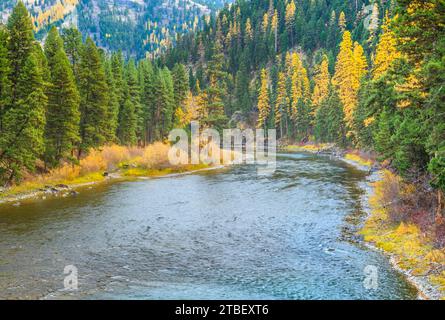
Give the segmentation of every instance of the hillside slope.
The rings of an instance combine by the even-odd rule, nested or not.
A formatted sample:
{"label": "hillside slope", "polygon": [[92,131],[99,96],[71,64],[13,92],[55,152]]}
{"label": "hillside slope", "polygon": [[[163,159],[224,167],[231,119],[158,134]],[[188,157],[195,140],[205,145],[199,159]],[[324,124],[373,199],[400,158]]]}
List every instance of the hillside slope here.
{"label": "hillside slope", "polygon": [[[197,1],[191,0],[23,0],[32,16],[35,30],[39,39],[44,39],[51,25],[76,26],[84,36],[88,35],[92,37],[98,45],[110,51],[122,50],[126,55],[131,55],[140,58],[144,57],[147,52],[153,55],[157,55],[165,50],[170,44],[176,40],[178,34],[196,30],[201,27],[201,17],[223,6],[224,1],[216,0],[201,0]],[[0,3],[0,22],[6,20],[17,0],[5,0]]]}

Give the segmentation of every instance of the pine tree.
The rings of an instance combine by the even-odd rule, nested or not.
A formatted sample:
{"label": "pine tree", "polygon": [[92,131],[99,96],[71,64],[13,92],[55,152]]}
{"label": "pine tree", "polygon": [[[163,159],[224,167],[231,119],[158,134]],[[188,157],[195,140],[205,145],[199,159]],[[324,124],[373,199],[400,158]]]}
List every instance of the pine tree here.
{"label": "pine tree", "polygon": [[63,48],[63,42],[58,33],[57,29],[54,26],[49,33],[45,45],[45,51],[51,76],[50,83],[47,90],[48,103],[46,115],[46,122],[45,137],[46,147],[44,159],[47,165],[53,166],[57,165],[61,159],[74,156],[74,149],[79,141],[79,123],[80,119],[79,108],[80,99],[72,70]]}
{"label": "pine tree", "polygon": [[155,105],[154,103],[155,99],[154,88],[155,76],[153,66],[149,60],[144,60],[139,63],[139,67],[142,69],[141,72],[142,76],[141,83],[141,95],[142,113],[144,125],[144,146],[148,142],[152,142],[153,135],[154,129],[155,124],[153,123],[155,112]]}
{"label": "pine tree", "polygon": [[9,106],[10,94],[10,88],[11,84],[9,80],[10,66],[10,62],[8,58],[7,42],[8,40],[8,31],[4,28],[0,26],[0,135],[2,134],[3,128],[3,117]]}
{"label": "pine tree", "polygon": [[126,101],[128,98],[133,106],[134,112],[134,117],[135,125],[134,123],[135,134],[139,143],[143,140],[143,133],[144,129],[143,116],[141,104],[140,99],[140,92],[139,81],[136,67],[134,59],[130,59],[127,65],[125,74],[127,94],[126,97]]}
{"label": "pine tree", "polygon": [[257,128],[264,128],[267,122],[267,118],[268,118],[270,112],[269,93],[268,81],[268,77],[266,69],[262,69],[261,74],[261,84],[258,97],[258,111],[259,111],[257,123]]}
{"label": "pine tree", "polygon": [[172,76],[170,71],[167,67],[160,70],[160,76],[162,87],[160,98],[164,101],[164,105],[161,113],[162,115],[162,137],[166,137],[171,129],[173,128],[173,119],[175,112],[176,108],[174,98],[175,98],[174,93],[174,84]]}
{"label": "pine tree", "polygon": [[3,115],[3,131],[0,137],[0,180],[9,184],[21,178],[22,169],[34,170],[36,161],[44,149],[44,140],[43,136],[45,124],[45,111],[47,100],[45,93],[45,85],[42,76],[42,71],[39,66],[38,60],[35,53],[31,51],[20,69],[16,70],[17,82],[15,85],[17,92],[20,92],[20,98],[16,99]]}
{"label": "pine tree", "polygon": [[388,111],[385,109],[380,115],[378,121],[378,127],[375,133],[374,138],[376,145],[376,151],[380,154],[382,159],[386,159],[390,158],[393,154],[393,147],[391,141],[392,131],[390,119]]}
{"label": "pine tree", "polygon": [[83,46],[82,39],[82,35],[78,29],[74,28],[63,29],[62,37],[64,44],[64,49],[73,70],[74,76],[78,82],[78,75],[79,71],[78,70],[80,62],[81,55],[81,51]]}
{"label": "pine tree", "polygon": [[119,139],[121,144],[129,146],[134,146],[137,142],[137,134],[136,136],[137,123],[136,114],[134,105],[131,100],[127,93],[125,100],[120,112],[120,120],[118,132]]}
{"label": "pine tree", "polygon": [[8,20],[9,39],[8,43],[8,47],[10,66],[11,71],[9,76],[11,84],[11,103],[14,104],[20,99],[24,96],[17,87],[19,83],[20,74],[28,60],[34,45],[34,39],[32,23],[27,10],[22,1],[19,1],[15,7],[11,15]]}
{"label": "pine tree", "polygon": [[106,129],[106,141],[111,142],[116,142],[117,136],[116,137],[117,132],[119,115],[119,104],[116,86],[112,69],[111,60],[107,59],[105,62],[105,71],[107,83],[108,91],[108,103],[107,114],[106,119],[108,119],[108,125]]}
{"label": "pine tree", "polygon": [[108,105],[107,86],[104,68],[102,64],[100,55],[98,49],[90,37],[86,41],[84,49],[82,52],[79,68],[79,86],[81,98],[80,109],[81,113],[80,130],[80,136],[81,140],[78,152],[78,157],[91,148],[99,147],[106,141],[107,113]]}
{"label": "pine tree", "polygon": [[[23,3],[19,1],[8,20],[8,31],[9,37],[7,42],[8,52],[8,59],[4,58],[5,52],[3,48],[2,58],[2,64],[7,64],[0,67],[1,72],[9,72],[9,80],[5,79],[3,74],[2,86],[6,85],[4,93],[9,92],[10,98],[6,100],[7,105],[2,109],[1,120],[2,127],[0,138],[0,181],[8,183],[20,178],[23,168],[30,170],[34,169],[36,161],[43,150],[43,135],[45,123],[45,111],[47,100],[45,93],[45,83],[43,77],[44,73],[41,49],[35,42],[32,30],[32,24],[28,13]],[[2,43],[0,47],[4,47],[4,39],[0,39]]]}
{"label": "pine tree", "polygon": [[188,95],[189,89],[189,85],[188,87],[189,81],[188,76],[184,65],[180,64],[176,64],[172,70],[172,74],[174,86],[174,104],[175,108],[184,108],[184,103]]}
{"label": "pine tree", "polygon": [[206,118],[202,119],[203,127],[208,127],[218,129],[222,129],[227,122],[227,118],[224,111],[224,102],[223,102],[226,92],[226,85],[225,81],[228,74],[224,70],[224,55],[219,41],[216,41],[214,45],[212,58],[208,66],[207,71],[209,82],[209,84],[207,88],[203,90],[207,100],[204,104],[208,109],[202,112],[206,114]]}

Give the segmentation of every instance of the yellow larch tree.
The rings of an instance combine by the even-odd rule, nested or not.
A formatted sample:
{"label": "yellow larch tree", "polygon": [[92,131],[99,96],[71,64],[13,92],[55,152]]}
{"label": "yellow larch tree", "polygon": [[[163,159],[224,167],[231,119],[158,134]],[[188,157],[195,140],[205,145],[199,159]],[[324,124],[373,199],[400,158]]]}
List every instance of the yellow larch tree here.
{"label": "yellow larch tree", "polygon": [[277,92],[277,96],[275,106],[275,126],[276,128],[280,128],[280,134],[283,135],[282,120],[285,113],[288,107],[289,103],[289,99],[287,95],[286,86],[286,74],[283,72],[279,72],[278,75]]}
{"label": "yellow larch tree", "polygon": [[323,55],[322,60],[320,64],[317,68],[317,72],[314,78],[315,85],[314,86],[314,90],[312,96],[312,103],[314,106],[314,112],[317,110],[323,100],[327,97],[329,92],[330,76],[328,68],[329,66],[328,57],[325,55]]}
{"label": "yellow larch tree", "polygon": [[247,18],[245,28],[245,35],[248,40],[251,40],[252,38],[252,28],[250,20],[250,18]]}
{"label": "yellow larch tree", "polygon": [[291,115],[293,119],[297,119],[298,109],[298,104],[300,100],[307,102],[310,98],[310,85],[307,73],[307,70],[303,66],[303,64],[298,54],[295,52],[291,54],[291,69],[290,73],[291,81]]}
{"label": "yellow larch tree", "polygon": [[195,102],[196,104],[196,112],[197,118],[198,120],[205,119],[208,115],[208,97],[206,91],[202,91],[200,88],[200,84],[198,79],[196,82],[196,92],[197,94]]}
{"label": "yellow larch tree", "polygon": [[259,111],[257,123],[257,128],[263,128],[265,125],[270,112],[269,94],[268,83],[268,77],[266,69],[263,68],[261,72],[261,84],[259,92],[258,101],[258,111]]}
{"label": "yellow larch tree", "polygon": [[294,0],[292,0],[286,5],[285,14],[285,20],[286,26],[290,34],[291,38],[291,43],[293,47],[293,29],[295,20],[296,6]]}
{"label": "yellow larch tree", "polygon": [[350,31],[344,31],[340,48],[335,67],[335,73],[333,77],[332,82],[338,91],[339,97],[342,103],[345,116],[345,120],[350,129],[352,128],[353,118],[353,112],[357,104],[357,95],[355,81],[355,73],[356,75],[353,52],[353,46]]}
{"label": "yellow larch tree", "polygon": [[278,40],[277,42],[278,34],[278,15],[277,10],[275,10],[273,16],[272,15],[271,26],[272,27],[274,34],[274,45],[275,53],[277,52],[278,48]]}
{"label": "yellow larch tree", "polygon": [[298,107],[297,109],[299,99],[302,98],[303,94],[301,84],[301,61],[297,53],[293,52],[291,56],[292,57],[291,64],[292,62],[291,81],[291,115],[293,119],[296,119],[298,111]]}
{"label": "yellow larch tree", "polygon": [[360,82],[362,78],[366,73],[368,64],[367,63],[366,57],[364,53],[363,47],[357,42],[354,42],[353,54],[354,64],[354,72],[355,70],[354,79],[354,89],[358,90],[360,86]]}
{"label": "yellow larch tree", "polygon": [[345,15],[343,11],[341,11],[339,17],[338,26],[339,24],[339,26],[343,33],[344,32],[346,27],[346,19]]}
{"label": "yellow larch tree", "polygon": [[265,32],[266,34],[269,24],[269,17],[267,13],[268,12],[264,13],[262,23],[262,28],[263,32]]}
{"label": "yellow larch tree", "polygon": [[373,65],[372,74],[373,79],[377,79],[386,72],[393,61],[401,57],[401,53],[397,50],[396,45],[396,38],[393,32],[390,28],[390,18],[386,15],[384,22],[382,26],[382,33],[376,48],[376,52],[374,61]]}

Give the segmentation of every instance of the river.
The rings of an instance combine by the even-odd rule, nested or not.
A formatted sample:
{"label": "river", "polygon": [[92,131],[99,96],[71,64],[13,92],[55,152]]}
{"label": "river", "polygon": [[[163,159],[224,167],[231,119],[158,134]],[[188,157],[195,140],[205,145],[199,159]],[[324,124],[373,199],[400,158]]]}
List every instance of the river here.
{"label": "river", "polygon": [[[416,290],[406,282],[403,276],[391,268],[387,258],[355,241],[354,231],[363,214],[360,199],[366,174],[340,161],[305,153],[290,153],[278,155],[276,172],[271,175],[258,175],[254,165],[239,166],[173,177],[103,184],[81,189],[79,196],[25,201],[19,206],[4,204],[0,206],[0,298],[87,299],[416,299]],[[76,266],[78,279],[78,290],[64,291],[64,268],[68,265]],[[364,285],[366,266],[371,266],[377,276],[372,289]]]}

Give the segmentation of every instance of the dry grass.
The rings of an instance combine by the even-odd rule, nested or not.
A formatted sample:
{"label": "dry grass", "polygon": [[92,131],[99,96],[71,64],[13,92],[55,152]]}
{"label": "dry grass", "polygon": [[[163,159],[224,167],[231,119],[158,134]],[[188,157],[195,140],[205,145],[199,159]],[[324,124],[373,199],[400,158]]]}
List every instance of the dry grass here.
{"label": "dry grass", "polygon": [[445,296],[445,248],[435,248],[433,239],[416,223],[410,218],[410,213],[404,205],[406,197],[415,193],[412,185],[405,184],[400,177],[385,169],[382,173],[382,179],[374,183],[374,193],[370,200],[371,214],[361,231],[366,241],[374,243],[377,247],[395,256],[398,264],[403,270],[410,270],[413,275],[422,276],[427,276],[430,281],[438,286]]}
{"label": "dry grass", "polygon": [[326,150],[332,147],[333,145],[329,143],[318,143],[320,144],[313,143],[309,143],[309,144],[289,145],[285,147],[286,150],[293,151],[299,151],[314,152],[318,152]]}
{"label": "dry grass", "polygon": [[345,154],[345,159],[352,161],[360,165],[360,166],[371,167],[373,164],[373,160],[357,152],[349,152]]}
{"label": "dry grass", "polygon": [[168,158],[169,145],[158,142],[143,148],[131,147],[127,147],[115,145],[106,146],[99,150],[91,150],[86,157],[80,160],[78,165],[74,165],[67,163],[43,175],[28,175],[24,181],[18,185],[11,187],[0,195],[0,199],[20,194],[32,192],[45,187],[47,185],[54,185],[59,184],[74,185],[105,180],[103,172],[111,172],[119,169],[124,176],[158,176],[171,173],[176,173],[208,167],[204,165],[188,165],[174,166],[170,165]]}
{"label": "dry grass", "polygon": [[143,169],[151,169],[167,167],[169,166],[168,152],[171,146],[160,142],[158,142],[153,144],[146,147],[143,151],[141,155],[134,158],[133,162],[139,167]]}

